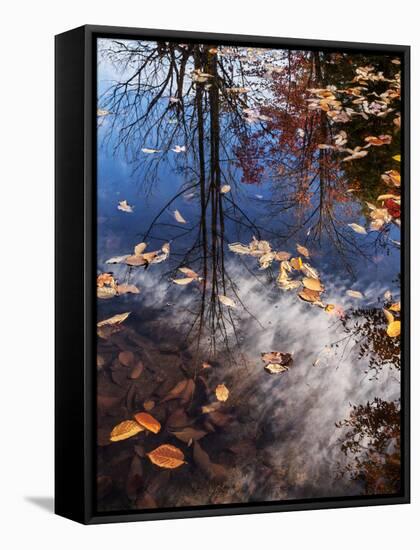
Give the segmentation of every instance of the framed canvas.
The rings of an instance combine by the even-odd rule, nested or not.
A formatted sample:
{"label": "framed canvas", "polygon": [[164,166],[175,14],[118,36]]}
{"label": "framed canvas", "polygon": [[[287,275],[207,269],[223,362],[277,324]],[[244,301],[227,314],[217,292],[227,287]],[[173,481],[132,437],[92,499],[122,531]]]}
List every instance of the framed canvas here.
{"label": "framed canvas", "polygon": [[85,26],[56,36],[56,513],[83,523],[94,523],[405,503],[409,503],[409,47],[140,29]]}

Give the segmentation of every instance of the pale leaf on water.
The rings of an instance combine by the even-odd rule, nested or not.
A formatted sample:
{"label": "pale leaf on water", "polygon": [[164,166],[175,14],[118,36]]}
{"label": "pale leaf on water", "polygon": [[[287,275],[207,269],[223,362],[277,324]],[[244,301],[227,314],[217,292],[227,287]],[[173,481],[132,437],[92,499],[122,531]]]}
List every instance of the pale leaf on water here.
{"label": "pale leaf on water", "polygon": [[224,194],[228,193],[231,189],[231,186],[226,184],[227,185],[223,185],[220,190],[221,193]]}
{"label": "pale leaf on water", "polygon": [[104,263],[108,264],[114,264],[125,263],[126,259],[131,255],[123,255],[121,256],[116,256],[109,259]]}
{"label": "pale leaf on water", "polygon": [[187,267],[182,267],[178,269],[178,270],[183,273],[189,278],[195,279],[199,279],[199,275],[194,271],[191,269]]}
{"label": "pale leaf on water", "polygon": [[264,369],[270,374],[279,374],[289,371],[288,367],[277,363],[269,363],[264,366]]}
{"label": "pale leaf on water", "polygon": [[395,312],[399,312],[401,311],[401,307],[400,302],[394,302],[389,308],[389,310]]}
{"label": "pale leaf on water", "polygon": [[160,150],[149,148],[143,148],[140,150],[144,153],[149,154],[153,154],[161,152]]}
{"label": "pale leaf on water", "polygon": [[120,324],[126,320],[130,314],[132,312],[124,312],[126,313],[117,314],[113,316],[112,317],[101,321],[97,323],[97,327],[100,327],[108,325],[116,325]]}
{"label": "pale leaf on water", "polygon": [[245,254],[250,254],[250,250],[249,246],[244,245],[240,243],[233,243],[228,245],[229,249],[233,252],[238,254],[242,254],[247,255]]}
{"label": "pale leaf on water", "polygon": [[134,207],[128,204],[127,200],[122,200],[124,201],[119,201],[117,209],[120,210],[124,212],[131,213],[134,211]]}
{"label": "pale leaf on water", "polygon": [[175,209],[174,214],[175,220],[179,223],[185,224],[188,223],[177,209],[176,211]]}
{"label": "pale leaf on water", "polygon": [[323,292],[324,288],[322,284],[318,278],[306,277],[302,278],[302,282],[305,287],[306,288],[310,290],[321,292]]}
{"label": "pale leaf on water", "polygon": [[176,284],[182,286],[187,285],[194,281],[197,278],[193,277],[186,277],[188,278],[175,279],[171,280]]}
{"label": "pale leaf on water", "polygon": [[171,149],[173,152],[178,153],[185,152],[186,150],[186,146],[175,145],[175,147]]}
{"label": "pale leaf on water", "polygon": [[346,294],[351,297],[358,299],[363,299],[364,296],[362,292],[355,290],[350,289],[346,291]]}
{"label": "pale leaf on water", "polygon": [[236,307],[236,305],[234,301],[230,298],[224,295],[218,295],[218,298],[221,303],[228,307],[232,307],[232,308]]}
{"label": "pale leaf on water", "polygon": [[351,223],[347,225],[356,233],[365,235],[367,234],[366,229],[358,224],[355,223]]}
{"label": "pale leaf on water", "polygon": [[147,247],[147,243],[142,242],[135,246],[134,251],[134,255],[138,256],[142,254],[146,248]]}
{"label": "pale leaf on water", "polygon": [[122,284],[117,286],[116,288],[118,295],[129,294],[127,293],[135,294],[139,294],[140,291],[138,287],[132,284]]}

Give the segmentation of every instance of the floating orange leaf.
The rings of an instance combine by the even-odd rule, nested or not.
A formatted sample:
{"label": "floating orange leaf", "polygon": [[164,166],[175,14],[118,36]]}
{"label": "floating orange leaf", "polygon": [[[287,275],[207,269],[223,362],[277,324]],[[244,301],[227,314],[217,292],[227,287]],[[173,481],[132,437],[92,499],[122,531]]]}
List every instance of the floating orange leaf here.
{"label": "floating orange leaf", "polygon": [[401,330],[401,322],[399,321],[394,321],[389,324],[387,328],[387,332],[388,336],[392,337],[392,338],[400,336]]}
{"label": "floating orange leaf", "polygon": [[226,402],[229,397],[229,392],[228,388],[223,384],[221,384],[216,387],[215,392],[216,398],[220,401],[224,402],[225,400]]}
{"label": "floating orange leaf", "polygon": [[135,420],[137,421],[139,425],[148,430],[156,434],[160,431],[161,425],[158,420],[156,420],[153,416],[146,412],[141,412],[134,415]]}
{"label": "floating orange leaf", "polygon": [[149,453],[147,455],[150,461],[154,464],[162,468],[174,469],[180,466],[185,463],[184,456],[183,452],[175,446],[169,444],[165,444],[158,447]]}

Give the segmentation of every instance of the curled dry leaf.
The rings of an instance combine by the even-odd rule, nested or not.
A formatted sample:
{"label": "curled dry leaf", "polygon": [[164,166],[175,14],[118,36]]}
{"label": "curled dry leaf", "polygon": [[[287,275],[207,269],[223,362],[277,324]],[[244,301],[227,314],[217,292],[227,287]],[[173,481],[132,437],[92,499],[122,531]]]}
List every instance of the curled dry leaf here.
{"label": "curled dry leaf", "polygon": [[225,402],[229,397],[229,391],[227,387],[223,384],[221,384],[216,387],[215,392],[216,397],[218,401]]}
{"label": "curled dry leaf", "polygon": [[162,468],[173,469],[177,468],[181,466],[185,463],[184,456],[183,452],[175,446],[169,444],[165,444],[158,447],[149,453],[147,455],[150,461],[154,464]]}
{"label": "curled dry leaf", "polygon": [[158,420],[156,420],[153,416],[146,412],[140,412],[136,414],[135,413],[134,417],[137,423],[141,426],[147,430],[152,432],[156,434],[160,431],[161,425]]}
{"label": "curled dry leaf", "polygon": [[132,420],[127,420],[122,422],[115,426],[111,432],[110,437],[110,441],[115,442],[127,439],[132,437],[136,435],[145,429],[136,422]]}
{"label": "curled dry leaf", "polygon": [[346,291],[346,294],[351,297],[358,299],[362,299],[364,297],[362,292],[355,290],[350,289]]}
{"label": "curled dry leaf", "polygon": [[116,325],[120,324],[126,320],[130,314],[132,312],[127,312],[125,313],[117,314],[110,318],[101,321],[97,323],[97,327],[101,327],[109,325]]}
{"label": "curled dry leaf", "polygon": [[187,222],[178,210],[175,210],[174,213],[175,220],[179,223],[184,224],[188,223]]}
{"label": "curled dry leaf", "polygon": [[387,329],[387,333],[389,337],[394,338],[400,336],[401,330],[401,322],[399,321],[393,321],[388,325]]}
{"label": "curled dry leaf", "polygon": [[134,207],[128,204],[127,200],[122,200],[124,201],[119,201],[117,209],[120,210],[124,212],[131,213],[134,211]]}
{"label": "curled dry leaf", "polygon": [[296,247],[297,251],[303,256],[307,258],[309,258],[310,254],[308,249],[305,247],[299,244],[297,244]]}
{"label": "curled dry leaf", "polygon": [[228,307],[232,307],[232,308],[236,307],[236,305],[234,301],[230,298],[224,295],[218,295],[218,298],[221,303]]}
{"label": "curled dry leaf", "polygon": [[359,234],[363,234],[365,235],[367,234],[366,229],[358,224],[354,223],[351,223],[347,225],[355,232]]}

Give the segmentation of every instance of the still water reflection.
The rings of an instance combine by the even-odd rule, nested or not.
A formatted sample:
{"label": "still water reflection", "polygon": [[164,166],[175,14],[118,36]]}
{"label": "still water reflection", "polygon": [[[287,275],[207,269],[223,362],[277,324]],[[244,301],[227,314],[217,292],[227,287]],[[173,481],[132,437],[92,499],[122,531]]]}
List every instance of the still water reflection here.
{"label": "still water reflection", "polygon": [[400,304],[400,100],[399,59],[382,56],[102,39],[98,41],[98,507],[102,510],[183,506],[398,492],[399,488]]}

